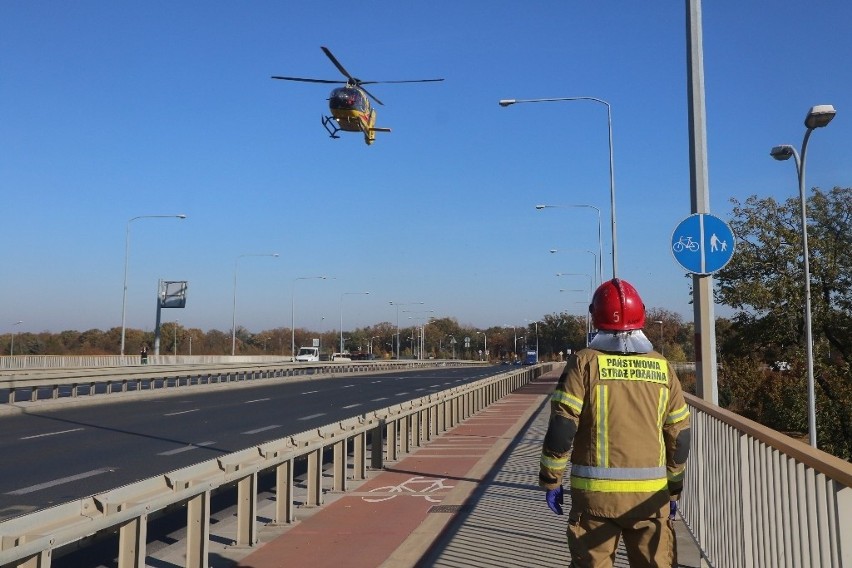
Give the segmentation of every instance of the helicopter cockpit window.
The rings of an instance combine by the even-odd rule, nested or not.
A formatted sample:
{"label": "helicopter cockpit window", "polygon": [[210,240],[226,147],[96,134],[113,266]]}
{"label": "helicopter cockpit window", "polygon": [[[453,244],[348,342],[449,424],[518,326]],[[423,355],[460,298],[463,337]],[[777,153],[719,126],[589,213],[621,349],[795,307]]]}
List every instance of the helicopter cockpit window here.
{"label": "helicopter cockpit window", "polygon": [[330,107],[333,109],[363,109],[364,103],[364,98],[358,90],[349,88],[340,88],[333,91],[330,98]]}

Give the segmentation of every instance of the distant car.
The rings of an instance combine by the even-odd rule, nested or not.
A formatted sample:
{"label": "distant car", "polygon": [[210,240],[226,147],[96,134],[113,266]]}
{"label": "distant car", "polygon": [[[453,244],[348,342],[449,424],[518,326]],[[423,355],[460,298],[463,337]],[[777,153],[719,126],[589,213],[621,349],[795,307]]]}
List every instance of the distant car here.
{"label": "distant car", "polygon": [[336,353],[332,354],[331,360],[341,362],[348,362],[352,361],[352,358],[348,352],[343,353]]}

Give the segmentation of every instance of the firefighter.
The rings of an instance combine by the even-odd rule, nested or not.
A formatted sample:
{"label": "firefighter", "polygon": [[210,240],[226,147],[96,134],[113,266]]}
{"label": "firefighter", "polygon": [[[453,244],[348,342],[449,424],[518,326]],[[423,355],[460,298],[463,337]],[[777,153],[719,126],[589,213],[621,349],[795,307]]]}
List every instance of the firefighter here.
{"label": "firefighter", "polygon": [[547,506],[562,516],[563,492],[562,479],[570,458],[571,507],[568,517],[567,538],[572,561],[571,567],[596,568],[613,566],[619,538],[623,538],[631,567],[677,567],[675,535],[672,522],[681,492],[690,443],[690,418],[679,381],[669,362],[655,350],[643,332],[646,310],[636,289],[624,280],[614,279],[601,285],[595,292],[589,310],[598,332],[587,348],[569,356],[551,400],[551,414],[541,453],[539,483],[546,491]]}

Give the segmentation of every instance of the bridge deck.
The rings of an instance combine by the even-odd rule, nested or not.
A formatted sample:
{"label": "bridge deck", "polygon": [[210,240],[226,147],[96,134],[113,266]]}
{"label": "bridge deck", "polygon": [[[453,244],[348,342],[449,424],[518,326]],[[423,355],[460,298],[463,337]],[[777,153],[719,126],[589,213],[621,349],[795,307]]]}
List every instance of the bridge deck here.
{"label": "bridge deck", "polygon": [[[317,567],[440,567],[499,566],[503,567],[568,566],[569,556],[565,539],[565,520],[552,515],[537,484],[539,450],[548,419],[547,397],[555,385],[557,374],[552,372],[494,404],[381,471],[371,472],[364,483],[343,495],[326,494],[326,504],[312,510],[298,509],[299,522],[285,527],[263,527],[260,546],[252,550],[211,546],[210,567],[232,565],[236,559],[243,568],[266,568],[297,565]],[[678,520],[680,567],[699,567],[699,552]],[[626,556],[620,549],[615,566],[628,567]]]}

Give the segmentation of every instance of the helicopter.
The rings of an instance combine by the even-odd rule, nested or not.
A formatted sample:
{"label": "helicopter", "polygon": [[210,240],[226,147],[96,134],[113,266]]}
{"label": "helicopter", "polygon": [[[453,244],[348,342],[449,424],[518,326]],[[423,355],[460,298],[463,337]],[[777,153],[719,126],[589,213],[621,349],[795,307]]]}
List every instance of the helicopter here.
{"label": "helicopter", "polygon": [[[445,79],[432,79],[385,81],[363,81],[354,77],[344,68],[327,47],[320,46],[324,53],[346,78],[345,86],[332,89],[328,99],[331,116],[322,115],[322,123],[331,138],[337,139],[339,131],[354,132],[362,132],[366,145],[371,145],[375,140],[375,132],[391,132],[390,128],[379,127],[375,126],[376,112],[370,103],[370,99],[381,105],[385,104],[362,86],[368,84],[391,83],[439,82]],[[271,76],[274,79],[303,82],[335,84],[343,82],[340,80],[331,80],[281,76]]]}

